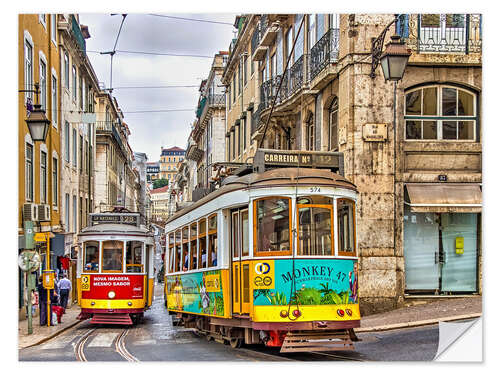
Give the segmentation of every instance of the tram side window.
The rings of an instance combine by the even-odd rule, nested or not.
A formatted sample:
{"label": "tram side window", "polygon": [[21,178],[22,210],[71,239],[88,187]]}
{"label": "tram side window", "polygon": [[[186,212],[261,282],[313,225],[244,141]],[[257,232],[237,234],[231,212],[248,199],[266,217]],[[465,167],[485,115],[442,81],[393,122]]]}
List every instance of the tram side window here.
{"label": "tram side window", "polygon": [[190,265],[189,269],[196,269],[197,267],[197,224],[196,222],[190,225],[190,241],[191,245],[190,260]]}
{"label": "tram side window", "polygon": [[170,233],[168,237],[169,241],[168,243],[169,249],[168,247],[169,255],[168,259],[169,263],[169,268],[168,266],[169,272],[174,272],[174,265],[173,261],[174,255],[174,234],[172,233]]}
{"label": "tram side window", "polygon": [[209,218],[208,242],[209,249],[208,256],[208,267],[217,266],[217,255],[218,257],[217,250],[217,215],[214,215]]}
{"label": "tram side window", "polygon": [[188,252],[189,248],[189,229],[188,227],[184,227],[182,231],[182,256],[180,260],[181,262],[181,267],[182,271],[186,271],[188,270],[189,262],[189,256]]}
{"label": "tram side window", "polygon": [[333,250],[333,207],[331,198],[318,196],[311,197],[300,197],[297,199],[298,223],[298,255],[313,255],[317,256],[334,255]]}
{"label": "tram side window", "polygon": [[181,245],[182,247],[181,240],[181,231],[179,230],[175,232],[175,251],[174,256],[175,272],[181,271],[180,270],[179,266],[180,262],[179,260],[181,257]]}
{"label": "tram side window", "polygon": [[207,268],[206,257],[206,219],[201,219],[199,222],[199,255],[201,258],[200,268]]}
{"label": "tram side window", "polygon": [[142,242],[138,241],[128,241],[126,245],[126,273],[138,273],[143,272],[142,251]]}
{"label": "tram side window", "polygon": [[98,272],[99,266],[99,243],[96,241],[89,241],[84,243],[85,251],[84,272]]}
{"label": "tram side window", "polygon": [[337,211],[339,246],[339,255],[355,256],[356,252],[355,245],[355,205],[353,201],[346,199],[339,199],[337,203]]}
{"label": "tram side window", "polygon": [[254,244],[256,254],[264,255],[278,252],[279,253],[290,254],[291,250],[290,245],[290,198],[276,197],[270,198],[260,199],[254,202],[255,221]]}
{"label": "tram side window", "polygon": [[111,240],[112,241],[104,241],[102,247],[102,270],[105,272],[123,272],[123,242]]}

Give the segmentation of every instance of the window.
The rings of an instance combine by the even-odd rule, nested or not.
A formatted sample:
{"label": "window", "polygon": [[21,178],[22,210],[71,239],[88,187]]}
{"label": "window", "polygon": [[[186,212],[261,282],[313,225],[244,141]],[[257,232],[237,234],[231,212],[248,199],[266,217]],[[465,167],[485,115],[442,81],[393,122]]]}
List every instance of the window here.
{"label": "window", "polygon": [[46,15],[44,14],[39,14],[39,21],[46,29]]}
{"label": "window", "polygon": [[52,120],[52,124],[57,130],[58,116],[58,111],[57,104],[58,106],[57,100],[58,102],[57,87],[57,78],[53,76],[52,77],[51,94],[52,98],[51,102],[52,108],[52,114],[51,118]]}
{"label": "window", "polygon": [[53,192],[52,200],[53,206],[57,207],[58,205],[58,159],[54,157],[53,159],[52,166],[52,194]]}
{"label": "window", "polygon": [[84,87],[83,78],[81,74],[79,77],[79,88],[78,86],[79,94],[79,106],[82,111],[83,111],[83,97],[84,99],[83,90]]}
{"label": "window", "polygon": [[197,269],[198,267],[198,261],[197,240],[197,224],[196,222],[191,224],[190,229],[190,260],[189,269]]}
{"label": "window", "polygon": [[316,28],[316,21],[317,15],[310,14],[307,16],[308,20],[308,28],[309,44],[308,49],[310,50],[315,44],[317,40],[316,37],[317,37]]}
{"label": "window", "polygon": [[238,95],[241,94],[242,87],[242,83],[241,66],[241,59],[240,62],[238,65],[238,73],[237,77],[238,83]]}
{"label": "window", "polygon": [[67,52],[64,52],[64,74],[65,86],[68,90],[69,88],[69,79],[70,81],[69,72],[69,56]]}
{"label": "window", "polygon": [[79,143],[80,163],[79,170],[80,170],[80,174],[83,170],[83,137],[81,134],[79,137],[80,142]]}
{"label": "window", "polygon": [[201,257],[201,268],[206,268],[207,266],[206,260],[207,238],[206,239],[207,232],[206,223],[206,219],[201,219],[198,223],[198,235],[199,241],[198,256]]}
{"label": "window", "polygon": [[233,77],[233,104],[236,98],[236,75],[234,72]]}
{"label": "window", "polygon": [[[24,55],[25,61],[25,90],[34,90],[33,79],[33,47],[28,40],[25,40],[25,57]],[[26,92],[26,97],[33,101],[33,92]]]}
{"label": "window", "polygon": [[[297,37],[295,46],[294,51],[294,59],[293,61],[295,62],[303,55],[304,51],[304,29],[305,25],[302,25],[300,32]],[[301,14],[296,14],[295,17],[294,30],[294,34],[297,35],[300,26],[302,21],[303,15]]]}
{"label": "window", "polygon": [[56,44],[57,46],[57,16],[56,14],[52,14],[50,15],[51,19],[51,38],[55,45]]}
{"label": "window", "polygon": [[123,241],[110,240],[102,242],[102,272],[123,272]]}
{"label": "window", "polygon": [[89,174],[89,144],[87,140],[85,140],[85,149],[84,147],[85,153],[84,161],[85,165],[85,170],[86,174]]}
{"label": "window", "polygon": [[261,199],[254,201],[255,228],[254,237],[254,251],[257,256],[278,254],[291,254],[290,239],[290,225],[291,209],[290,198],[273,197]]}
{"label": "window", "polygon": [[335,97],[332,102],[329,108],[329,113],[328,117],[329,125],[329,150],[334,151],[338,151],[339,147],[338,146],[338,99],[339,98]]}
{"label": "window", "polygon": [[142,251],[142,247],[143,243],[139,241],[127,241],[126,246],[126,273],[143,273],[143,262],[142,260],[143,256]]}
{"label": "window", "polygon": [[324,34],[325,33],[324,18],[324,14],[317,14],[316,17],[316,40],[319,41]]}
{"label": "window", "polygon": [[41,194],[40,198],[40,202],[43,203],[47,203],[47,153],[43,151],[41,151],[40,166],[40,194]]}
{"label": "window", "polygon": [[70,232],[70,199],[69,194],[66,193],[65,196],[65,219],[66,231],[69,232]]}
{"label": "window", "polygon": [[40,87],[40,101],[41,109],[45,111],[46,111],[47,107],[47,67],[45,62],[41,60],[40,61],[39,81]]}
{"label": "window", "polygon": [[76,195],[73,195],[73,226],[72,230],[73,232],[77,232],[77,200]]}
{"label": "window", "polygon": [[298,255],[314,255],[319,256],[334,255],[333,238],[333,202],[331,198],[315,196],[309,197],[300,197],[297,199],[298,241]]}
{"label": "window", "polygon": [[276,74],[280,76],[283,72],[283,62],[284,64],[283,57],[283,42],[281,28],[278,32],[276,44],[276,55],[275,53],[276,59]]}
{"label": "window", "polygon": [[355,241],[355,204],[353,201],[346,199],[337,199],[337,213],[339,246],[338,251],[338,255],[351,256],[356,256]]}
{"label": "window", "polygon": [[85,260],[83,264],[84,272],[98,272],[99,268],[99,242],[95,241],[88,241],[84,243],[85,255]]}
{"label": "window", "polygon": [[247,69],[248,61],[247,63],[248,57],[249,56],[245,56],[243,62],[243,69],[244,85],[248,84],[247,83]]}
{"label": "window", "polygon": [[74,102],[76,102],[77,98],[77,73],[75,65],[73,65],[72,68],[72,97]]}
{"label": "window", "polygon": [[69,124],[66,120],[65,125],[64,131],[65,143],[65,158],[66,162],[70,163],[70,139]]}
{"label": "window", "polygon": [[217,258],[218,254],[217,247],[217,215],[212,215],[214,216],[209,217],[208,222],[208,267],[217,266]]}
{"label": "window", "polygon": [[185,226],[182,230],[182,255],[179,260],[180,262],[180,269],[183,271],[187,271],[189,264],[188,252],[189,248],[189,227]]}
{"label": "window", "polygon": [[478,119],[476,105],[476,95],[471,92],[461,88],[446,86],[430,86],[416,89],[405,94],[405,136],[406,140],[457,140],[476,141],[476,136]]}
{"label": "window", "polygon": [[33,191],[34,182],[33,181],[33,147],[30,143],[26,143],[26,152],[25,161],[26,159],[25,172],[26,200],[31,202],[34,200]]}
{"label": "window", "polygon": [[312,151],[316,148],[314,146],[315,136],[314,117],[312,113],[310,113],[306,121],[306,149],[310,151]]}
{"label": "window", "polygon": [[73,166],[76,167],[77,165],[77,151],[78,153],[77,144],[77,133],[76,129],[73,128],[72,130],[72,134],[73,138],[72,141],[73,153],[73,158],[72,163],[73,161]]}

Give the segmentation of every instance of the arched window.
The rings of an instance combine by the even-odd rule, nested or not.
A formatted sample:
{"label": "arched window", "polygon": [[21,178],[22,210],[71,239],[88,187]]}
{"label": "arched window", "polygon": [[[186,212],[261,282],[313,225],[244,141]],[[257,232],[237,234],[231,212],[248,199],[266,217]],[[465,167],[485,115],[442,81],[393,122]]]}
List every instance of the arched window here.
{"label": "arched window", "polygon": [[315,139],[314,118],[313,114],[309,112],[309,114],[306,121],[306,150],[312,151],[316,148],[314,146]]}
{"label": "arched window", "polygon": [[434,85],[416,88],[405,93],[405,139],[410,140],[477,141],[476,131],[478,122],[476,103],[476,94],[471,91],[462,88],[444,85]]}
{"label": "arched window", "polygon": [[328,116],[329,141],[329,151],[338,151],[338,99],[336,96],[329,107]]}

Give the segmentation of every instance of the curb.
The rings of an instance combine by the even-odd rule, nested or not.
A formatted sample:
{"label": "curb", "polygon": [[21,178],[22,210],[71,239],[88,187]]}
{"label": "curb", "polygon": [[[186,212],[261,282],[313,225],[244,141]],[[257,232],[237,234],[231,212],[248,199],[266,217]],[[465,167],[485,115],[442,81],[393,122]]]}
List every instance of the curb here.
{"label": "curb", "polygon": [[459,315],[441,318],[436,319],[432,319],[410,322],[392,324],[372,327],[358,328],[354,329],[355,333],[374,332],[413,327],[422,326],[433,324],[436,324],[440,322],[459,320],[482,317],[482,313],[476,313],[472,314]]}
{"label": "curb", "polygon": [[36,342],[32,344],[23,347],[19,347],[18,350],[19,350],[39,345],[55,337],[73,327],[85,321],[83,320],[81,321],[77,321],[67,326]]}

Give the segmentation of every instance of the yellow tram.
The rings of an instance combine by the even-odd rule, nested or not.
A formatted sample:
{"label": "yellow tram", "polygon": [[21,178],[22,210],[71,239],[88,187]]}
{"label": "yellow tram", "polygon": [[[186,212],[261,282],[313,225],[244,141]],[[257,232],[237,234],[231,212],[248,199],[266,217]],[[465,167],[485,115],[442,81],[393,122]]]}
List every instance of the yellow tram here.
{"label": "yellow tram", "polygon": [[78,238],[80,247],[77,262],[77,280],[78,302],[82,310],[77,319],[84,320],[92,317],[91,323],[123,324],[128,325],[139,321],[143,316],[144,311],[151,306],[154,293],[154,270],[153,266],[154,246],[153,235],[140,222],[140,214],[127,212],[90,213],[89,226],[81,230]]}
{"label": "yellow tram", "polygon": [[184,326],[195,328],[198,332],[236,347],[243,343],[250,344],[263,343],[268,346],[281,347],[281,351],[301,351],[353,349],[354,333],[352,329],[361,326],[358,297],[358,265],[355,224],[356,187],[341,175],[343,162],[341,153],[285,151],[259,149],[249,173],[226,178],[221,187],[170,218],[166,225],[167,239],[165,261],[165,294],[168,311],[178,316]]}

